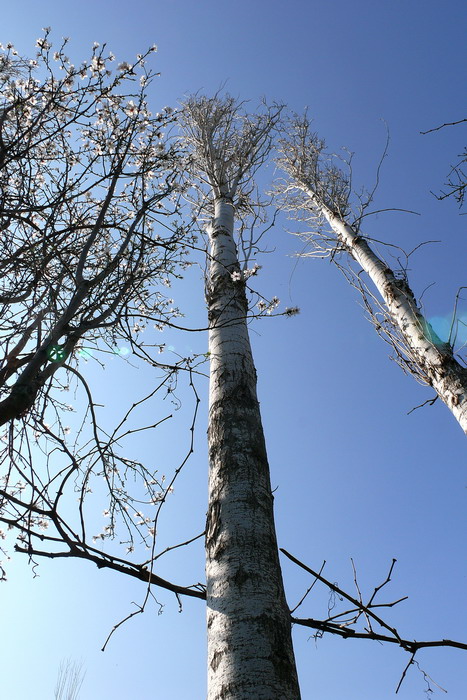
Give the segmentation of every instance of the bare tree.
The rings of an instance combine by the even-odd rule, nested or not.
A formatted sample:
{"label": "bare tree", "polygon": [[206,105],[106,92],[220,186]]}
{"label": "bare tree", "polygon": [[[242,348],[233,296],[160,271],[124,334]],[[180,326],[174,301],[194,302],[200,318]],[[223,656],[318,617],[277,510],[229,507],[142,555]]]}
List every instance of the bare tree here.
{"label": "bare tree", "polygon": [[[428,646],[449,646],[466,649],[466,644],[450,640],[411,642],[377,614],[376,608],[391,608],[404,599],[386,603],[376,602],[379,592],[390,582],[394,561],[385,580],[375,588],[368,601],[363,601],[354,567],[355,595],[350,595],[322,576],[322,570],[315,572],[283,549],[283,554],[314,577],[310,586],[288,617],[284,613],[285,597],[277,554],[267,459],[256,392],[256,376],[246,322],[253,312],[246,293],[250,290],[250,277],[256,274],[258,266],[246,267],[258,240],[251,232],[251,223],[262,220],[252,176],[269,155],[280,119],[281,107],[265,107],[254,116],[246,114],[241,103],[229,96],[210,98],[195,96],[185,102],[181,116],[182,128],[192,156],[188,169],[192,185],[198,192],[195,207],[200,221],[206,221],[208,265],[206,296],[209,317],[210,395],[208,438],[210,463],[209,484],[209,505],[206,532],[206,589],[208,636],[208,699],[255,697],[300,697],[289,636],[291,623],[315,629],[316,638],[328,633],[356,639],[369,639],[397,644],[411,656],[401,678],[402,682],[418,651]],[[320,620],[295,617],[295,612],[318,581],[326,585],[331,595],[350,602],[351,606]],[[328,173],[328,187],[340,201],[342,186],[332,171]],[[273,310],[278,301],[258,303],[261,312]],[[286,316],[295,313],[296,309],[286,309]]]}
{"label": "bare tree", "polygon": [[[351,176],[344,171],[342,162],[326,153],[325,142],[311,131],[307,115],[290,119],[287,134],[280,142],[278,164],[286,176],[278,185],[283,207],[294,217],[302,218],[307,221],[312,232],[303,234],[311,249],[310,255],[317,257],[330,257],[344,272],[351,283],[359,290],[376,329],[394,348],[398,362],[404,370],[411,373],[422,383],[430,385],[451,411],[463,430],[467,433],[467,369],[454,350],[455,329],[448,343],[441,340],[424,316],[421,307],[410,286],[406,268],[395,270],[370,246],[371,238],[362,232],[361,224],[372,198],[372,193],[353,214],[350,203],[351,189]],[[368,283],[361,271],[369,277]]]}
{"label": "bare tree", "polygon": [[208,440],[210,461],[208,514],[206,532],[207,619],[208,631],[208,699],[251,697],[262,698],[300,698],[291,640],[290,621],[284,593],[275,533],[269,470],[256,391],[256,376],[247,327],[248,304],[245,289],[247,275],[241,268],[235,240],[235,218],[253,204],[249,201],[254,173],[267,157],[272,144],[272,133],[281,113],[280,106],[265,107],[256,115],[246,114],[234,98],[193,96],[183,104],[182,126],[191,154],[191,177],[206,186],[204,210],[211,218],[207,226],[209,269],[206,285],[209,326],[210,386]]}
{"label": "bare tree", "polygon": [[57,681],[54,692],[54,696],[55,700],[78,700],[80,690],[84,680],[83,664],[66,659],[68,660],[61,662],[59,669]]}

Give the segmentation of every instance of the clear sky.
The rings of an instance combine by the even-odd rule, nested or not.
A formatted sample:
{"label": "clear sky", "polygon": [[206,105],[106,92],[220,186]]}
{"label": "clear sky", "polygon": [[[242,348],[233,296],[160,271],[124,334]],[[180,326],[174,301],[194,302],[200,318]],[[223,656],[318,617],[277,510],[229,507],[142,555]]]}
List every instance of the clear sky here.
{"label": "clear sky", "polygon": [[[263,96],[285,102],[297,112],[307,105],[316,129],[334,151],[344,146],[355,153],[354,182],[371,189],[386,137],[385,121],[391,138],[375,207],[417,210],[421,216],[392,213],[367,218],[365,232],[410,251],[423,241],[437,240],[411,257],[410,279],[417,294],[433,283],[423,297],[427,314],[439,325],[450,316],[458,287],[467,284],[465,222],[454,201],[438,202],[429,191],[439,191],[450,165],[465,146],[465,124],[423,136],[419,132],[466,116],[465,75],[467,12],[464,1],[366,0],[236,0],[146,0],[63,3],[25,1],[3,6],[0,42],[12,41],[23,54],[31,54],[42,27],[52,26],[52,38],[72,37],[69,52],[76,63],[87,57],[93,41],[106,42],[120,60],[128,60],[155,42],[159,48],[154,67],[162,73],[152,94],[154,112],[198,90],[210,93],[225,84],[231,94],[254,101]],[[266,296],[277,295],[286,306],[299,305],[302,313],[294,319],[267,319],[251,326],[275,497],[279,544],[316,569],[325,558],[328,578],[352,590],[351,556],[357,564],[362,588],[368,592],[384,579],[392,558],[398,559],[389,596],[410,598],[386,615],[407,638],[467,640],[467,515],[466,438],[443,404],[408,412],[434,395],[388,360],[388,349],[365,319],[356,294],[328,261],[294,259],[302,244],[283,229],[295,226],[282,221],[269,233],[258,286]],[[205,639],[203,603],[186,600],[182,615],[170,594],[155,591],[165,610],[159,616],[156,604],[118,630],[103,654],[100,650],[110,630],[145,597],[140,582],[75,561],[41,563],[37,577],[18,554],[8,564],[9,581],[0,586],[0,695],[3,700],[50,700],[61,659],[82,659],[86,673],[80,700],[146,698],[161,700],[195,700],[205,697]],[[325,638],[315,642],[305,629],[295,629],[294,635],[303,699],[389,700],[408,660],[402,651],[370,642]],[[206,506],[206,385],[200,384],[202,406],[194,456],[172,499],[165,523],[167,541],[203,530]],[[116,414],[128,395],[153,381],[148,371],[124,370],[122,361],[115,357],[104,372],[88,363],[99,385],[100,397]],[[466,652],[438,649],[418,655],[422,667],[456,700],[467,697]],[[188,425],[183,424],[136,446],[145,460],[169,471],[188,442]],[[160,573],[186,584],[203,579],[203,549],[195,548],[163,564]],[[182,304],[198,298],[187,311],[194,326],[203,322],[203,287],[199,273],[192,271],[180,292]],[[285,560],[284,573],[289,604],[295,605],[310,581]],[[423,699],[426,686],[419,671],[411,668],[398,696],[402,700]],[[206,349],[205,335],[182,338],[168,333],[165,340],[180,352]],[[302,616],[325,616],[327,597],[318,591],[303,608]],[[158,416],[167,408],[154,407]]]}

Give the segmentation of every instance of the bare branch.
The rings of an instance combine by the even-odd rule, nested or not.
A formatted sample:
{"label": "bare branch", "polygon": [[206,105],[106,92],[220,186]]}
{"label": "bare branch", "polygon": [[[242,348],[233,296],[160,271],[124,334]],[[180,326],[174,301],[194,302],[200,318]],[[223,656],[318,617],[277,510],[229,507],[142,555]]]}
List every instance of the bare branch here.
{"label": "bare branch", "polygon": [[467,118],[464,118],[459,120],[451,122],[444,123],[436,127],[430,129],[426,131],[420,131],[420,134],[425,135],[439,130],[444,128],[448,126],[452,126],[467,122]]}

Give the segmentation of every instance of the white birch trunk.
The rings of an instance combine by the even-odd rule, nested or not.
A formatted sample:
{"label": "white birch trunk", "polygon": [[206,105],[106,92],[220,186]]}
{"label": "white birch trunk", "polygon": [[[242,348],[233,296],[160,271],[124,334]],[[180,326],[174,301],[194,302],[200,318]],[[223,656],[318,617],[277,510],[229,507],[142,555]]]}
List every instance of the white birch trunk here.
{"label": "white birch trunk", "polygon": [[206,551],[208,653],[208,700],[298,700],[300,696],[292,647],[290,617],[285,598],[276,542],[269,471],[256,389],[256,378],[246,322],[247,305],[243,282],[233,282],[231,272],[240,270],[233,235],[234,210],[232,201],[224,197],[215,201],[215,214],[209,234],[211,261],[207,292],[210,330],[209,345],[211,368],[208,442],[210,464]]}
{"label": "white birch trunk", "polygon": [[438,338],[422,313],[410,288],[395,277],[392,271],[372,250],[364,238],[360,237],[355,231],[321,201],[312,189],[303,185],[301,189],[309,196],[315,209],[324,216],[340,241],[352,257],[370,277],[382,298],[393,321],[398,328],[418,367],[425,376],[428,383],[434,388],[438,395],[451,411],[463,430],[467,435],[467,370],[456,361],[450,348]]}

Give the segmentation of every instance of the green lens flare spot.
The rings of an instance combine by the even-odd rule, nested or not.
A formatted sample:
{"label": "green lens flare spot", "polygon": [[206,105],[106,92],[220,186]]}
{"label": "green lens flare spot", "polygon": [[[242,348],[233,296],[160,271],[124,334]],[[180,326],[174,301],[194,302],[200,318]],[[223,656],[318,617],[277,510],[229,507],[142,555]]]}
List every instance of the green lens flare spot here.
{"label": "green lens flare spot", "polygon": [[77,351],[77,355],[82,358],[86,361],[93,357],[93,354],[91,349],[85,348],[81,348]]}
{"label": "green lens flare spot", "polygon": [[125,356],[129,354],[130,352],[130,350],[126,347],[123,346],[118,348],[114,351],[117,355],[121,356]]}
{"label": "green lens flare spot", "polygon": [[60,362],[67,358],[68,352],[63,348],[65,347],[60,345],[52,344],[47,348],[46,352],[48,359],[52,362]]}

